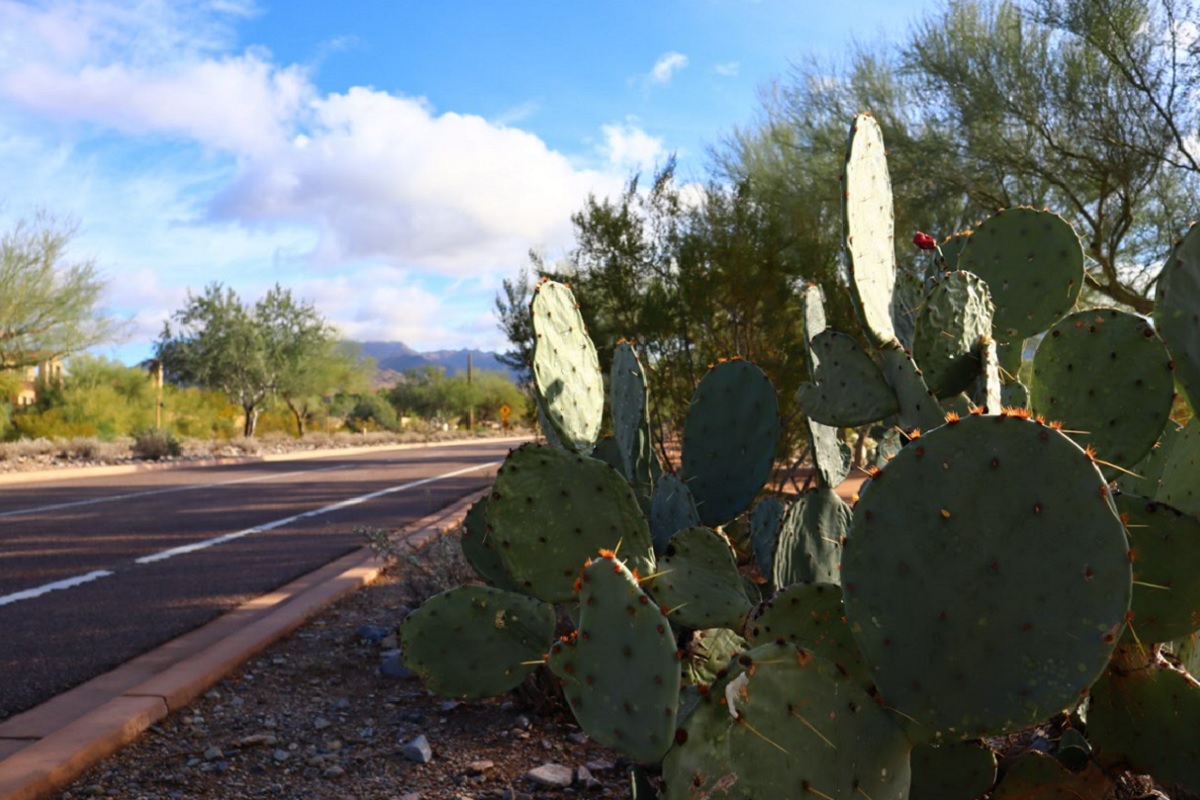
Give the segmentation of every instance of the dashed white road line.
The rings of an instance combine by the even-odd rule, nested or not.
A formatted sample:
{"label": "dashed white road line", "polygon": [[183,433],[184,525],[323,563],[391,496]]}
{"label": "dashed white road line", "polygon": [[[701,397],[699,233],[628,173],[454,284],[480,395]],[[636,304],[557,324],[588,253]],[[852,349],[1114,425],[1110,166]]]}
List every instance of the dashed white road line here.
{"label": "dashed white road line", "polygon": [[256,482],[305,474],[345,469],[355,465],[349,464],[339,465],[263,475],[228,480],[205,484],[196,484],[108,496],[20,509],[0,513],[0,518],[34,514],[90,505],[116,502],[152,496],[239,484]]}
{"label": "dashed white road line", "polygon": [[[415,488],[442,480],[497,466],[503,462],[498,461],[477,465],[365,494],[336,503],[239,531],[202,541],[176,547],[136,559],[137,564],[148,564],[201,550],[250,535],[275,529],[303,519],[307,519],[364,503],[377,498]],[[114,570],[97,570],[83,575],[76,576],[0,597],[0,606],[38,597],[52,591],[67,589],[116,574]]]}

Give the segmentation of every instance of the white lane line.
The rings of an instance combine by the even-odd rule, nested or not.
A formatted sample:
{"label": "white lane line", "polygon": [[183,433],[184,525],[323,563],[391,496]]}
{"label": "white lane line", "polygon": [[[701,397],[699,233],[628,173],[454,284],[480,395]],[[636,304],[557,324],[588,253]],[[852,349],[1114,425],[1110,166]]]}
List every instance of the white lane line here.
{"label": "white lane line", "polygon": [[256,533],[275,529],[299,520],[315,517],[356,505],[384,496],[498,465],[503,462],[497,461],[466,468],[397,486],[387,488],[298,514],[239,531],[226,534],[218,537],[173,548],[136,559],[137,564],[148,564],[204,549]]}
{"label": "white lane line", "polygon": [[6,512],[0,512],[0,518],[19,516],[97,504],[122,501],[159,495],[261,481],[350,468],[353,464],[342,464],[332,466],[234,479],[207,484],[197,484],[116,495],[15,510]]}
{"label": "white lane line", "polygon": [[98,570],[82,575],[76,576],[0,597],[0,606],[23,600],[32,599],[53,591],[67,589],[105,577],[115,574],[114,572],[106,570]]}

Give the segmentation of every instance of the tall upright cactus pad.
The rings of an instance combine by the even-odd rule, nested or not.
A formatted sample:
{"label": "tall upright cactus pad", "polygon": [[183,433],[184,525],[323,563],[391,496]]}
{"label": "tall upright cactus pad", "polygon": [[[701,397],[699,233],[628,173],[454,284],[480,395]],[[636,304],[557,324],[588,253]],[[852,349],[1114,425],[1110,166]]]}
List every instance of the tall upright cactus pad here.
{"label": "tall upright cactus pad", "polygon": [[610,379],[611,411],[614,434],[621,453],[624,474],[633,486],[648,497],[652,491],[654,455],[650,429],[647,382],[644,369],[631,343],[622,339],[614,350]]}
{"label": "tall upright cactus pad", "polygon": [[548,666],[563,683],[563,691],[574,714],[586,732],[599,743],[614,748],[634,761],[651,762],[661,759],[672,743],[678,709],[680,669],[674,637],[664,614],[639,587],[637,579],[615,557],[603,556],[591,562],[582,572],[580,582],[580,614],[578,636],[554,643],[549,655]]}
{"label": "tall upright cactus pad", "polygon": [[762,370],[748,361],[732,360],[716,364],[702,379],[694,392],[684,426],[682,449],[682,472],[697,506],[702,525],[715,526],[729,522],[750,505],[769,477],[781,431],[778,404],[774,388]]}
{"label": "tall upright cactus pad", "polygon": [[538,403],[546,421],[564,447],[586,455],[594,447],[600,431],[605,397],[603,380],[595,347],[588,334],[573,294],[567,285],[544,279],[536,288],[531,305],[531,311],[535,342],[533,358],[533,374]]}
{"label": "tall upright cactus pad", "polygon": [[[832,487],[839,485],[849,473],[851,462],[851,454],[848,447],[839,440],[837,427],[824,424],[806,415],[805,422],[812,448],[812,457],[822,484]],[[819,285],[808,284],[802,293],[802,316],[806,356],[810,378],[816,376],[821,357],[812,344],[812,339],[827,329],[823,292]]]}
{"label": "tall upright cactus pad", "polygon": [[817,359],[817,366],[811,377],[811,382],[801,384],[797,393],[797,399],[804,413],[810,418],[823,424],[838,427],[854,427],[873,423],[897,412],[899,408],[895,395],[877,365],[851,336],[831,330],[825,330],[810,341],[812,351]]}
{"label": "tall upright cactus pad", "polygon": [[750,535],[751,549],[759,574],[764,577],[768,577],[772,574],[775,552],[785,513],[785,507],[776,496],[768,496],[759,501],[752,510],[750,516]]}
{"label": "tall upright cactus pad", "polygon": [[1126,763],[1139,772],[1149,773],[1162,785],[1176,787],[1193,795],[1200,792],[1200,772],[1196,769],[1200,760],[1200,684],[1191,676],[1159,662],[1143,669],[1123,671],[1114,664],[1091,689],[1088,716],[1088,735],[1101,764]]}
{"label": "tall upright cactus pad", "polygon": [[771,578],[774,586],[780,589],[795,583],[840,583],[842,541],[849,529],[852,513],[850,509],[833,490],[827,487],[817,487],[796,499],[786,513],[777,545]]}
{"label": "tall upright cactus pad", "polygon": [[912,344],[912,356],[921,368],[929,388],[939,397],[946,397],[966,391],[981,372],[980,342],[991,335],[994,309],[986,282],[971,273],[959,271],[945,274],[931,287],[917,313]]}
{"label": "tall upright cactus pad", "polygon": [[654,559],[650,533],[633,490],[620,474],[602,461],[546,446],[527,444],[511,452],[499,470],[488,505],[487,520],[507,573],[523,590],[551,603],[566,602],[573,598],[573,584],[582,563],[601,548],[616,549],[645,575],[653,571]]}
{"label": "tall upright cactus pad", "polygon": [[850,277],[850,290],[865,333],[874,346],[881,346],[896,339],[891,313],[896,275],[894,247],[894,219],[892,193],[882,133],[877,121],[868,114],[859,114],[853,121],[848,138],[843,179],[843,225],[844,245]]}
{"label": "tall upright cactus pad", "polygon": [[1169,504],[1190,515],[1200,518],[1200,416],[1194,416],[1180,433],[1175,437],[1163,469],[1161,483],[1155,496],[1156,500]]}
{"label": "tall upright cactus pad", "polygon": [[1148,453],[1166,424],[1174,396],[1174,376],[1170,355],[1148,321],[1139,316],[1111,309],[1096,309],[1073,314],[1057,322],[1042,340],[1034,357],[1031,397],[1033,411],[1061,422],[1080,445],[1091,445],[1101,460],[1129,469]]}
{"label": "tall upright cactus pad", "polygon": [[659,605],[668,609],[673,622],[694,629],[723,628],[740,629],[753,606],[744,590],[733,552],[724,537],[705,527],[695,527],[679,531],[672,537],[663,557],[659,560],[656,575],[647,585],[650,594]]}
{"label": "tall upright cactus pad", "polygon": [[1116,504],[1129,534],[1131,551],[1135,554],[1133,569],[1132,619],[1124,639],[1148,643],[1165,642],[1183,638],[1200,629],[1200,571],[1195,566],[1200,563],[1200,520],[1166,505],[1139,496],[1123,494],[1116,498]]}
{"label": "tall upright cactus pad", "polygon": [[971,416],[932,431],[907,445],[873,481],[854,509],[853,524],[843,551],[842,580],[848,620],[886,702],[927,728],[929,737],[944,740],[999,735],[1042,720],[1073,702],[1102,671],[1123,628],[1130,598],[1131,576],[1125,531],[1113,507],[1103,477],[1078,445],[1051,427],[1015,416]]}
{"label": "tall upright cactus pad", "polygon": [[984,221],[973,233],[959,256],[957,268],[971,272],[987,282],[995,306],[994,337],[1002,342],[1023,339],[1041,332],[1072,310],[1084,284],[1083,250],[1071,225],[1056,214],[1029,208],[1011,208],[1000,212]]}
{"label": "tall upright cactus pad", "polygon": [[747,624],[747,636],[753,644],[761,644],[782,639],[796,646],[807,649],[831,661],[853,676],[865,687],[874,685],[869,670],[855,642],[845,618],[841,587],[828,583],[798,583],[786,587],[758,607]]}
{"label": "tall upright cactus pad", "polygon": [[700,525],[700,519],[695,502],[686,484],[672,473],[664,473],[656,483],[652,497],[649,521],[655,552],[660,553],[664,551],[672,536],[680,530]]}
{"label": "tall upright cactus pad", "polygon": [[479,577],[490,585],[503,590],[524,593],[505,571],[502,560],[492,537],[488,534],[486,517],[488,499],[484,497],[474,503],[465,516],[461,532],[460,543],[464,556]]}
{"label": "tall upright cactus pad", "polygon": [[1200,230],[1194,224],[1176,245],[1164,265],[1157,288],[1154,315],[1155,323],[1176,362],[1178,378],[1188,397],[1193,411],[1200,409]]}
{"label": "tall upright cactus pad", "polygon": [[908,800],[910,744],[887,710],[833,663],[809,651],[783,642],[758,646],[739,658],[746,672],[729,683],[725,691],[729,713],[737,718],[728,735],[730,761],[738,777],[739,796],[753,798],[788,798],[823,797],[845,800],[866,796],[876,800]]}
{"label": "tall upright cactus pad", "polygon": [[533,598],[480,585],[470,585],[455,588],[431,598],[406,618],[401,629],[402,649],[406,663],[430,690],[444,696],[467,699],[497,696],[515,687],[529,674],[554,637],[554,607]]}

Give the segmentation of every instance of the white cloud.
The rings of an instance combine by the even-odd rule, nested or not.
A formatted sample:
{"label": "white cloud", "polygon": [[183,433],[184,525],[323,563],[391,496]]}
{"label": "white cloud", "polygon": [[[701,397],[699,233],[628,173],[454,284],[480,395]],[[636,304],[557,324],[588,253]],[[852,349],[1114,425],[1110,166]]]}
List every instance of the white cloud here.
{"label": "white cloud", "polygon": [[651,167],[664,156],[665,151],[662,139],[648,134],[634,124],[632,120],[627,120],[623,123],[604,125],[602,129],[604,140],[600,148],[612,168],[625,172],[635,169],[643,169]]}
{"label": "white cloud", "polygon": [[714,66],[713,71],[718,75],[724,77],[735,77],[739,74],[740,68],[740,63],[736,61],[721,63]]}
{"label": "white cloud", "polygon": [[648,83],[658,85],[668,84],[676,73],[688,66],[689,61],[686,55],[673,51],[669,51],[658,58],[647,77]]}

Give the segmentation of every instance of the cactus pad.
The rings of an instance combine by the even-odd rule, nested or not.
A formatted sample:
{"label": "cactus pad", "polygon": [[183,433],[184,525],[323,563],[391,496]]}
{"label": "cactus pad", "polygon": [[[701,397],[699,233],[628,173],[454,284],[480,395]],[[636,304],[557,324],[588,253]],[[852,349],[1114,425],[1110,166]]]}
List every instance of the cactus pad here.
{"label": "cactus pad", "polygon": [[771,583],[779,589],[795,583],[840,583],[842,542],[849,528],[852,515],[851,510],[831,488],[817,487],[796,499],[786,513],[776,549]]}
{"label": "cactus pad", "polygon": [[925,281],[918,275],[905,269],[899,269],[897,272],[891,311],[893,324],[897,339],[905,349],[912,350],[917,319],[925,299]]}
{"label": "cactus pad", "polygon": [[813,420],[836,427],[855,427],[872,423],[898,412],[899,407],[894,394],[877,365],[851,336],[827,329],[813,338],[810,343],[818,362],[810,383],[804,383],[798,388],[797,399],[804,413]]}
{"label": "cactus pad", "polygon": [[657,566],[657,574],[646,586],[658,605],[669,609],[672,622],[692,629],[725,628],[740,629],[753,605],[745,593],[732,550],[723,536],[705,527],[694,527],[678,531],[671,539]]}
{"label": "cactus pad", "polygon": [[1182,638],[1200,629],[1200,572],[1195,568],[1200,561],[1200,521],[1169,506],[1133,495],[1122,494],[1116,498],[1117,509],[1126,525],[1133,555],[1133,590],[1131,606],[1134,615],[1124,639],[1150,643],[1165,642]]}
{"label": "cactus pad", "polygon": [[912,343],[912,357],[921,368],[930,390],[940,398],[960,393],[968,389],[981,372],[980,340],[990,336],[994,310],[988,289],[984,281],[971,273],[960,271],[946,274],[931,287],[917,315]]}
{"label": "cactus pad", "polygon": [[449,697],[472,699],[497,696],[515,687],[531,672],[553,638],[555,619],[553,607],[536,599],[480,585],[467,585],[432,597],[406,617],[401,629],[402,649],[406,663],[431,691]]}
{"label": "cactus pad", "polygon": [[1151,773],[1157,782],[1164,785],[1174,785],[1190,794],[1200,793],[1200,773],[1196,768],[1200,760],[1200,685],[1188,674],[1157,661],[1148,668],[1125,671],[1112,667],[1091,689],[1088,716],[1088,736],[1101,763],[1125,762],[1139,772]]}
{"label": "cactus pad", "polygon": [[1132,467],[1129,474],[1121,474],[1117,479],[1117,484],[1121,491],[1152,498],[1156,497],[1160,489],[1164,471],[1176,438],[1181,434],[1185,428],[1168,419],[1158,440],[1142,460]]}
{"label": "cactus pad", "polygon": [[1056,214],[1029,208],[1012,208],[1000,212],[984,221],[973,233],[959,256],[957,268],[974,273],[987,282],[995,308],[995,339],[1009,342],[1038,334],[1072,310],[1084,283],[1083,252],[1072,226]]}
{"label": "cactus pad", "polygon": [[603,380],[595,348],[588,334],[571,290],[564,284],[546,280],[537,285],[531,305],[532,322],[535,335],[533,373],[537,398],[545,420],[565,447],[580,453],[590,453],[599,435],[605,398]]}
{"label": "cactus pad", "polygon": [[1161,484],[1154,498],[1200,519],[1200,416],[1194,416],[1182,431],[1175,437],[1163,468]]}
{"label": "cactus pad", "polygon": [[694,685],[714,683],[727,669],[733,657],[749,647],[746,640],[732,630],[724,628],[696,630],[687,645],[683,668],[685,681]]}
{"label": "cactus pad", "polygon": [[936,798],[940,800],[975,800],[983,795],[995,782],[997,767],[996,754],[984,744],[973,742],[956,742],[938,746],[923,743],[915,746],[911,757],[912,777],[911,795],[915,798]]}
{"label": "cactus pad", "polygon": [[621,455],[622,471],[633,486],[647,496],[651,495],[654,457],[650,430],[647,384],[644,370],[631,344],[627,341],[620,341],[614,350],[610,379],[611,411],[614,434]]}
{"label": "cactus pad", "polygon": [[1193,225],[1174,249],[1164,265],[1157,288],[1154,317],[1158,330],[1175,360],[1178,372],[1178,379],[1189,399],[1193,410],[1200,409],[1200,229]]}
{"label": "cactus pad", "polygon": [[1049,419],[1061,421],[1078,443],[1091,445],[1101,460],[1126,468],[1133,466],[1150,450],[1166,423],[1174,395],[1174,380],[1168,352],[1148,321],[1139,316],[1111,309],[1096,309],[1073,314],[1057,322],[1042,340],[1034,357],[1031,396],[1033,410]]}
{"label": "cactus pad", "polygon": [[751,549],[760,575],[766,577],[772,574],[775,552],[784,517],[785,509],[782,503],[774,496],[768,496],[759,501],[750,512],[750,535]]}
{"label": "cactus pad", "polygon": [[670,539],[677,531],[700,524],[699,515],[694,501],[686,484],[673,474],[665,473],[656,482],[652,498],[649,523],[656,552],[662,552],[666,547]]}
{"label": "cactus pad", "polygon": [[549,667],[563,682],[564,694],[582,728],[599,743],[616,749],[634,761],[651,762],[661,759],[673,741],[679,698],[680,668],[674,638],[664,614],[638,586],[638,581],[620,561],[606,555],[591,562],[582,572],[578,636],[556,642],[549,653]]}
{"label": "cactus pad", "polygon": [[749,507],[769,476],[781,430],[777,399],[773,385],[761,369],[747,361],[733,360],[719,363],[709,370],[695,390],[684,426],[682,450],[682,472],[695,501],[702,524],[713,526],[727,523]]}
{"label": "cactus pad", "polygon": [[810,650],[847,670],[864,687],[874,685],[869,670],[856,644],[845,619],[841,588],[835,584],[823,583],[789,585],[756,609],[747,626],[747,634],[753,644],[761,644],[782,639],[796,646]]}
{"label": "cactus pad", "polygon": [[650,533],[632,488],[616,470],[599,460],[546,446],[527,444],[511,452],[499,470],[488,504],[487,516],[490,532],[507,572],[522,589],[550,603],[565,602],[573,598],[572,586],[582,563],[602,548],[619,549],[644,574],[650,574],[654,564]]}
{"label": "cactus pad", "polygon": [[724,800],[733,800],[746,797],[737,785],[738,777],[733,771],[729,759],[728,736],[733,722],[725,705],[719,702],[723,697],[718,686],[702,697],[677,734],[675,743],[663,760],[664,800]]}
{"label": "cactus pad", "polygon": [[882,134],[877,121],[868,114],[859,114],[853,121],[848,139],[845,163],[842,206],[844,243],[850,277],[851,295],[867,338],[877,347],[896,339],[891,312],[896,274],[894,247],[894,219],[892,193]]}
{"label": "cactus pad", "polygon": [[465,557],[478,576],[490,585],[503,590],[523,593],[520,588],[508,575],[492,538],[488,535],[486,518],[487,510],[487,499],[485,496],[473,504],[465,516],[461,532],[460,543]]}
{"label": "cactus pad", "polygon": [[1083,798],[1101,798],[1111,796],[1115,786],[1096,765],[1091,763],[1080,773],[1071,772],[1052,756],[1033,751],[1021,756],[1011,764],[997,788],[991,795],[992,800],[1079,800]]}
{"label": "cactus pad", "polygon": [[1123,628],[1130,597],[1130,568],[1124,529],[1113,508],[1104,478],[1077,445],[1053,428],[1015,416],[971,416],[928,433],[905,447],[873,481],[854,509],[853,524],[843,552],[842,583],[850,626],[887,703],[928,728],[930,735],[948,740],[1004,734],[1043,719],[1070,704],[1101,673]]}
{"label": "cactus pad", "polygon": [[941,424],[942,418],[938,400],[928,387],[920,370],[910,356],[898,346],[881,348],[882,374],[894,392],[899,408],[900,426],[908,432],[914,429],[929,430]]}
{"label": "cactus pad", "polygon": [[904,800],[908,799],[910,743],[886,711],[854,679],[843,674],[832,662],[804,649],[782,642],[760,646],[738,657],[746,672],[729,683],[725,691],[729,713],[737,718],[728,734],[730,761],[738,777],[739,796],[758,798],[789,798],[824,797],[846,800],[866,796],[876,800]]}

